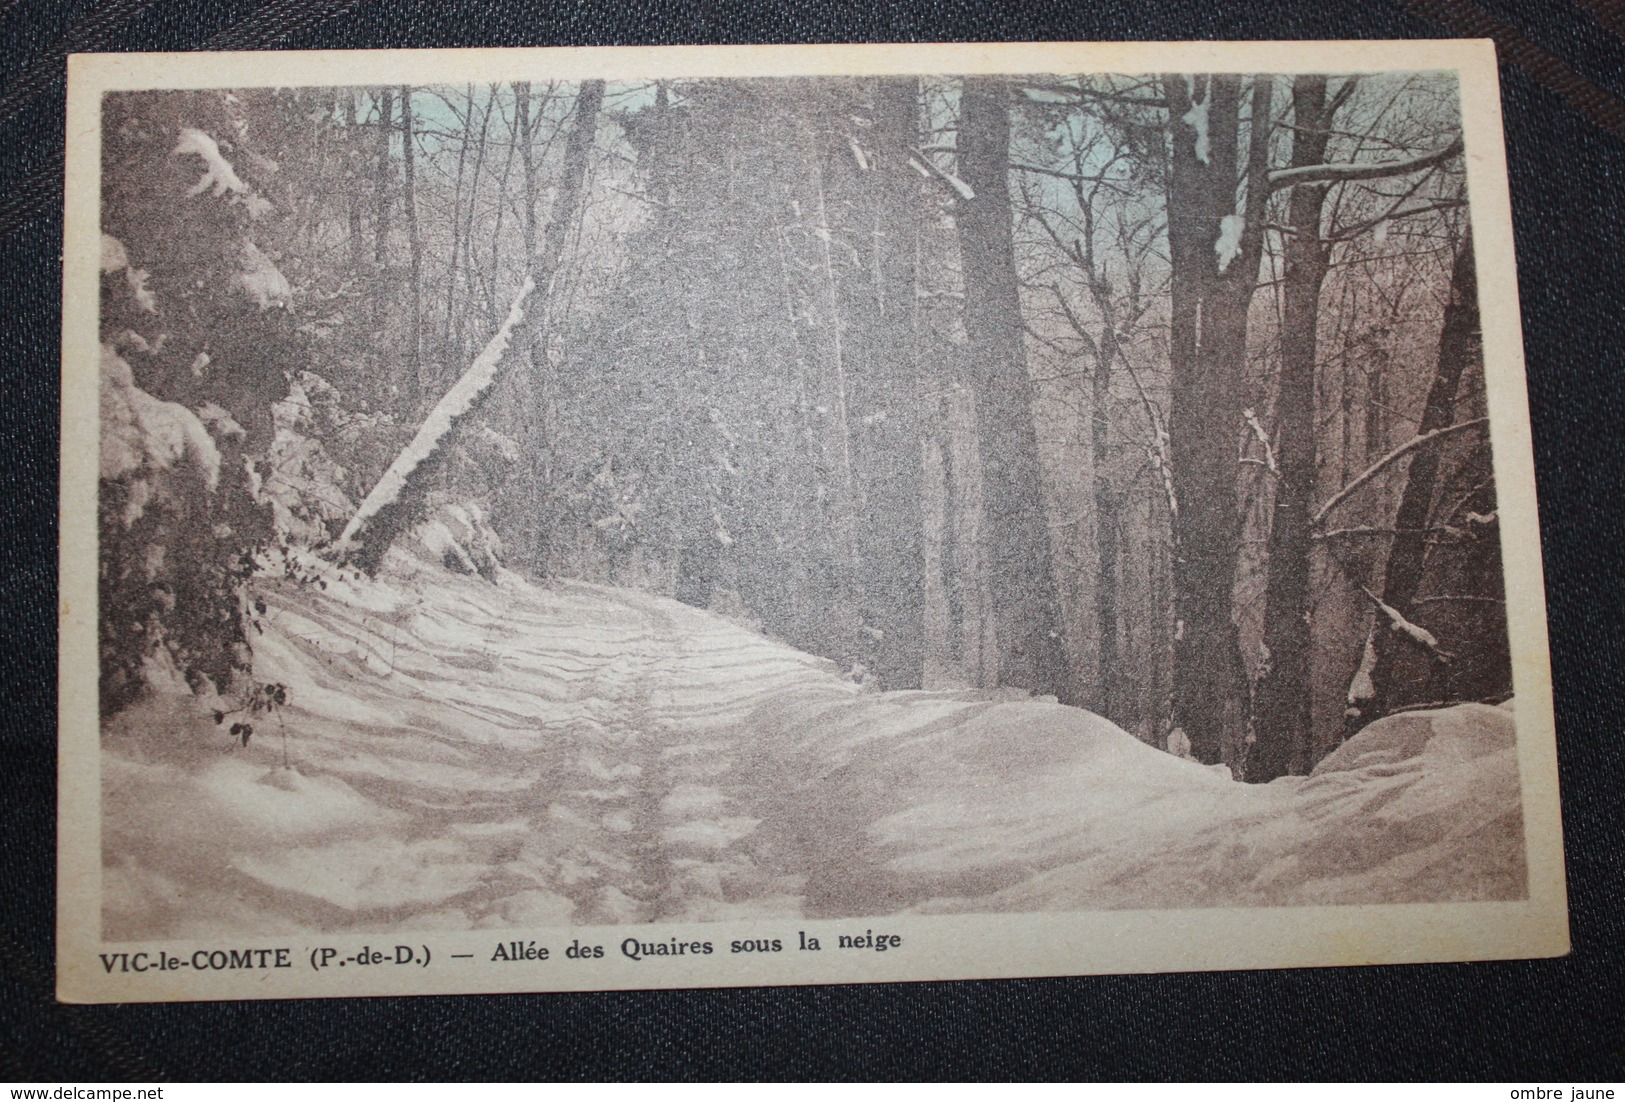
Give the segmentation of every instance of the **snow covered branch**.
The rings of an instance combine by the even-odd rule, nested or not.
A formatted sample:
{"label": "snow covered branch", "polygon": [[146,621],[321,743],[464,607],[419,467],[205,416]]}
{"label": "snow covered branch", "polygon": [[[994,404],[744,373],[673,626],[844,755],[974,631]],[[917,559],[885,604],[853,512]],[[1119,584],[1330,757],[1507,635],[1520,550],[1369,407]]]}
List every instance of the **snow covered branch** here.
{"label": "snow covered branch", "polygon": [[475,407],[495,381],[497,368],[507,349],[513,330],[523,318],[525,301],[534,289],[534,281],[527,277],[516,295],[507,318],[467,371],[440,400],[408,445],[397,457],[367,496],[338,539],[338,550],[343,555],[357,549],[359,538],[382,512],[397,503],[411,476],[433,456],[453,427]]}
{"label": "snow covered branch", "polygon": [[1167,502],[1170,518],[1177,518],[1179,514],[1179,500],[1173,476],[1170,438],[1157,407],[1148,394],[1133,364],[1119,345],[1118,359],[1124,366],[1136,390],[1153,432],[1153,443],[1147,446],[1148,458],[1160,476]]}
{"label": "snow covered branch", "polygon": [[938,167],[924,151],[917,147],[910,149],[909,161],[921,174],[929,178],[934,178],[943,184],[959,198],[966,201],[975,200],[975,192],[966,182],[957,176]]}
{"label": "snow covered branch", "polygon": [[1441,536],[1462,535],[1461,530],[1445,525],[1440,525],[1416,528],[1399,528],[1387,526],[1360,525],[1342,528],[1330,529],[1314,534],[1313,539],[1320,541],[1328,541],[1340,539],[1371,537],[1391,538],[1402,535]]}
{"label": "snow covered branch", "polygon": [[1362,590],[1388,619],[1390,630],[1404,635],[1433,654],[1436,659],[1442,663],[1449,663],[1455,656],[1441,648],[1438,638],[1426,629],[1412,622],[1396,609],[1386,603],[1368,588],[1362,585]]}
{"label": "snow covered branch", "polygon": [[214,139],[205,133],[194,128],[185,128],[180,131],[179,142],[171,155],[195,154],[205,162],[205,173],[187,194],[195,196],[207,190],[217,197],[229,194],[246,195],[250,189],[237,175],[233,167],[224,157]]}
{"label": "snow covered branch", "polygon": [[1263,448],[1265,459],[1262,463],[1270,472],[1278,477],[1280,473],[1276,455],[1267,433],[1259,419],[1254,409],[1249,407],[1243,411],[1243,419],[1254,436]]}
{"label": "snow covered branch", "polygon": [[[1167,100],[1162,97],[1136,94],[1133,90],[1120,92],[1099,90],[1078,85],[1024,81],[1020,89],[1023,95],[1037,103],[1053,102],[1036,98],[1034,94],[1059,96],[1075,100],[1091,100],[1152,108],[1167,108]],[[1150,87],[1152,82],[1147,81],[1137,87],[1143,88]]]}
{"label": "snow covered branch", "polygon": [[1361,716],[1366,706],[1377,697],[1374,676],[1379,657],[1374,630],[1367,633],[1360,663],[1347,688],[1345,699],[1346,706],[1345,718],[1355,718]]}
{"label": "snow covered branch", "polygon": [[1271,191],[1302,183],[1333,183],[1383,178],[1425,169],[1444,162],[1463,152],[1463,139],[1459,135],[1444,148],[1434,152],[1402,160],[1361,163],[1345,163],[1309,165],[1274,170],[1268,174]]}
{"label": "snow covered branch", "polygon": [[252,217],[260,217],[271,210],[270,202],[256,193],[237,174],[233,166],[223,155],[216,141],[203,131],[193,128],[184,128],[180,131],[178,143],[171,156],[196,155],[204,161],[205,173],[187,193],[188,196],[198,196],[206,191],[216,197],[226,197],[230,203],[244,203]]}
{"label": "snow covered branch", "polygon": [[1487,426],[1489,418],[1480,418],[1448,426],[1419,435],[1389,452],[1374,463],[1325,502],[1311,519],[1311,527],[1318,527],[1332,510],[1387,467],[1408,455],[1432,444],[1443,438],[1471,428]]}

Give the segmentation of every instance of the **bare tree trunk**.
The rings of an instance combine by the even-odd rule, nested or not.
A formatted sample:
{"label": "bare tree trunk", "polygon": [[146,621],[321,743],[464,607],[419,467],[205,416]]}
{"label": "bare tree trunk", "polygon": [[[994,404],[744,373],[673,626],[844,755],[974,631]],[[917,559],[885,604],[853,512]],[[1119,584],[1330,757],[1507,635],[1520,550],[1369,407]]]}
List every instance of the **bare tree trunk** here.
{"label": "bare tree trunk", "polygon": [[[469,186],[469,201],[462,234],[463,240],[464,265],[471,275],[477,262],[475,250],[475,229],[481,174],[486,156],[490,117],[492,112],[491,99],[495,92],[487,87],[485,105],[481,114],[481,124]],[[451,345],[460,353],[464,352],[466,319],[473,300],[473,278],[466,278],[467,298],[464,308],[457,312]],[[470,102],[470,126],[472,121],[473,99],[471,95]]]}
{"label": "bare tree trunk", "polygon": [[[570,228],[574,225],[581,198],[604,91],[603,80],[585,80],[578,88],[574,121],[566,146],[556,194],[538,253],[532,254],[531,270],[540,295],[518,339],[529,357],[530,375],[524,388],[529,406],[527,420],[531,432],[526,449],[531,469],[531,485],[538,494],[550,478],[550,454],[544,421],[547,401],[546,355],[545,340],[551,296]],[[533,544],[528,550],[529,568],[540,575],[547,571],[549,556],[549,534],[544,524],[536,524]]]}
{"label": "bare tree trunk", "polygon": [[[1329,247],[1321,238],[1321,222],[1328,184],[1308,184],[1295,187],[1290,199],[1283,288],[1282,364],[1276,406],[1278,476],[1270,532],[1264,636],[1269,665],[1258,686],[1255,717],[1256,742],[1247,759],[1246,780],[1264,782],[1288,773],[1306,773],[1310,766],[1312,642],[1308,595],[1311,545],[1310,511],[1316,471],[1315,392],[1320,292],[1328,270]],[[1327,109],[1327,78],[1319,74],[1294,77],[1292,167],[1325,163],[1332,114]]]}
{"label": "bare tree trunk", "polygon": [[603,101],[604,85],[603,80],[586,80],[580,85],[575,106],[575,119],[566,145],[557,192],[536,262],[538,288],[553,283],[562,259],[566,238],[577,217],[599,113]]}
{"label": "bare tree trunk", "polygon": [[987,513],[974,397],[959,391],[952,391],[945,402],[949,497],[949,519],[945,578],[956,649],[966,681],[978,688],[992,689],[1000,683],[996,621],[989,592],[988,540],[984,530]]}
{"label": "bare tree trunk", "polygon": [[[366,256],[362,234],[361,199],[356,191],[351,191],[347,198],[350,259],[351,270],[358,275],[363,272]],[[354,150],[358,132],[356,99],[357,93],[353,90],[346,90],[343,94],[345,124],[348,138],[347,149]]]}
{"label": "bare tree trunk", "polygon": [[[1238,215],[1236,207],[1242,86],[1240,77],[1187,78],[1176,75],[1164,78],[1173,138],[1168,206],[1171,277],[1170,351],[1172,386],[1169,433],[1178,512],[1174,520],[1174,590],[1178,609],[1175,628],[1174,720],[1188,738],[1193,756],[1214,764],[1239,747],[1246,720],[1247,684],[1232,610],[1240,530],[1236,499],[1238,443],[1247,404],[1246,355],[1248,309],[1257,278],[1265,203],[1271,82],[1266,76],[1254,80],[1246,210]],[[1231,246],[1222,259],[1218,247],[1226,239]]]}
{"label": "bare tree trunk", "polygon": [[401,362],[412,359],[410,349],[403,349],[399,340],[387,332],[398,323],[393,316],[399,295],[398,276],[390,257],[392,222],[396,184],[392,153],[392,143],[396,128],[394,90],[386,88],[375,93],[378,112],[378,140],[376,173],[373,302],[373,325],[385,333],[386,339],[380,342],[384,351],[394,407],[404,418],[415,419],[421,413],[419,380],[416,362]]}
{"label": "bare tree trunk", "polygon": [[462,208],[466,164],[468,149],[473,137],[472,129],[473,109],[473,89],[471,84],[467,90],[466,109],[463,119],[463,134],[460,142],[453,196],[451,223],[451,248],[445,287],[445,310],[440,342],[442,349],[451,349],[452,325],[460,251],[465,247],[462,238]]}
{"label": "bare tree trunk", "polygon": [[411,349],[412,373],[421,401],[430,401],[438,380],[425,378],[422,332],[422,258],[416,204],[415,157],[415,125],[410,87],[403,86],[400,91],[402,126],[404,187],[403,199],[409,250],[412,314]]}
{"label": "bare tree trunk", "polygon": [[[1445,428],[1453,423],[1461,377],[1479,354],[1480,319],[1474,254],[1470,228],[1452,269],[1449,300],[1445,308],[1436,371],[1423,410],[1418,437]],[[1410,621],[1416,619],[1415,602],[1428,561],[1428,529],[1440,470],[1440,449],[1431,447],[1418,449],[1410,459],[1405,486],[1394,521],[1395,535],[1389,550],[1381,602]],[[1418,646],[1408,634],[1386,628],[1381,611],[1371,637],[1377,659],[1370,677],[1374,695],[1364,702],[1352,702],[1346,728],[1350,733],[1392,709],[1404,695],[1404,687],[1397,682],[1396,667],[1401,649]],[[1437,653],[1427,656],[1430,664],[1440,660]]]}
{"label": "bare tree trunk", "polygon": [[972,389],[976,399],[983,475],[988,578],[999,649],[999,682],[1054,696],[1066,704],[1082,704],[1082,688],[1067,655],[1044,500],[1044,479],[1033,416],[1033,386],[1028,372],[1014,253],[1012,217],[1008,180],[1010,123],[1007,86],[995,78],[967,78],[963,85],[958,142],[960,172],[975,198],[960,198],[956,213],[965,285],[964,313]]}
{"label": "bare tree trunk", "polygon": [[515,139],[520,148],[523,173],[524,199],[524,250],[527,257],[534,257],[536,245],[536,202],[537,196],[533,143],[533,125],[531,117],[531,86],[529,81],[515,83],[515,108],[516,112]]}
{"label": "bare tree trunk", "polygon": [[390,152],[394,113],[393,92],[387,88],[376,93],[378,138],[375,193],[374,244],[374,265],[377,276],[374,286],[374,326],[383,325],[389,301],[389,278],[387,273],[393,172],[390,161]]}
{"label": "bare tree trunk", "polygon": [[834,412],[829,425],[835,441],[830,450],[834,459],[835,477],[835,504],[832,510],[840,564],[841,588],[849,591],[854,580],[857,558],[857,483],[852,451],[851,417],[845,327],[841,306],[841,281],[836,269],[833,252],[834,228],[831,223],[825,185],[825,168],[815,144],[812,171],[814,230],[818,246],[823,304],[828,316],[828,328],[829,404]]}
{"label": "bare tree trunk", "polygon": [[1118,503],[1109,478],[1109,411],[1110,358],[1116,356],[1116,342],[1114,337],[1102,343],[1092,386],[1091,441],[1097,550],[1097,646],[1098,685],[1095,695],[1095,706],[1101,714],[1115,722],[1122,722],[1123,713],[1118,696],[1121,674],[1119,667]]}
{"label": "bare tree trunk", "polygon": [[922,552],[924,609],[922,619],[924,646],[922,684],[934,687],[945,681],[954,665],[953,626],[948,592],[950,505],[950,473],[945,437],[948,431],[942,401],[931,403],[929,423],[936,429],[922,436],[922,502],[924,525]]}
{"label": "bare tree trunk", "polygon": [[1119,550],[1120,503],[1112,488],[1110,474],[1110,382],[1119,351],[1119,321],[1110,283],[1103,265],[1096,265],[1094,196],[1078,188],[1077,192],[1084,225],[1082,241],[1074,244],[1074,258],[1078,260],[1101,322],[1100,334],[1093,344],[1095,367],[1091,382],[1090,444],[1097,554],[1096,593],[1097,675],[1091,705],[1096,712],[1120,724],[1126,722],[1121,697],[1119,622],[1120,617]]}
{"label": "bare tree trunk", "polygon": [[847,345],[852,418],[849,427],[856,483],[856,586],[861,622],[856,646],[862,661],[882,689],[920,688],[924,670],[924,599],[923,496],[916,320],[916,227],[920,179],[908,165],[907,151],[918,143],[918,80],[910,78],[868,82],[874,105],[865,140],[874,146],[861,162],[845,142],[835,143],[829,159],[847,167],[830,181],[849,187],[857,220],[848,233],[863,262],[865,279],[844,281],[841,307],[850,336]]}

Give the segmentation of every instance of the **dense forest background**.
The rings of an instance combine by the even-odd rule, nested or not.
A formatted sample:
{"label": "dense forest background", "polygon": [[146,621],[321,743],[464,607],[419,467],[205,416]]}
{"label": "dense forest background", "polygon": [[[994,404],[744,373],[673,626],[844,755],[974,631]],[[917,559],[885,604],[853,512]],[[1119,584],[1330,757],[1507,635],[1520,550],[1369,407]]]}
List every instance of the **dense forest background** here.
{"label": "dense forest background", "polygon": [[1102,714],[1151,743],[1257,780],[1305,771],[1371,718],[1424,703],[1503,699],[1511,686],[1456,82],[1447,73],[1365,75],[800,79],[129,93],[104,100],[101,527],[102,710],[113,713],[160,676],[223,687],[245,680],[256,628],[251,579],[291,543],[375,570],[389,544],[410,529],[456,570],[581,578],[654,590],[744,619],[882,689],[958,686],[1048,694]]}

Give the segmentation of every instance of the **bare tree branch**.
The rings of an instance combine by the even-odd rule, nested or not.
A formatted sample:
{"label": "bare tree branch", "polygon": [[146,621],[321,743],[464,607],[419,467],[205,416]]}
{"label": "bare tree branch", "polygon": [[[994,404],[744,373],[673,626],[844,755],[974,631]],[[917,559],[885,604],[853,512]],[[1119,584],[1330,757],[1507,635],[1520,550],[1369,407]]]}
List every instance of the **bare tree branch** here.
{"label": "bare tree branch", "polygon": [[1432,444],[1443,438],[1471,428],[1487,426],[1489,418],[1479,418],[1444,427],[1418,436],[1387,453],[1325,502],[1311,519],[1311,527],[1319,526],[1330,512],[1383,470],[1405,456]]}
{"label": "bare tree branch", "polygon": [[1365,525],[1331,529],[1315,534],[1312,538],[1319,541],[1326,541],[1343,538],[1386,537],[1393,537],[1404,534],[1423,535],[1439,535],[1457,531],[1446,526],[1436,526],[1412,529],[1402,529],[1394,527]]}
{"label": "bare tree branch", "polygon": [[1268,176],[1271,191],[1298,184],[1323,182],[1332,183],[1381,178],[1409,173],[1441,164],[1463,152],[1463,138],[1459,135],[1441,150],[1411,158],[1394,161],[1310,165],[1274,170]]}
{"label": "bare tree branch", "polygon": [[1328,121],[1335,117],[1336,113],[1348,100],[1359,84],[1360,78],[1358,74],[1349,76],[1339,88],[1328,105],[1324,118]]}
{"label": "bare tree branch", "polygon": [[[1155,108],[1167,108],[1167,102],[1165,98],[1134,95],[1128,92],[1110,92],[1073,85],[1033,82],[1023,82],[1021,92],[1030,98],[1033,92],[1069,97],[1075,99],[1087,99]],[[1152,84],[1148,81],[1139,87],[1148,87]]]}
{"label": "bare tree branch", "polygon": [[1080,183],[1102,184],[1108,186],[1115,186],[1103,175],[1087,175],[1063,171],[1021,162],[1012,161],[1009,166],[1012,170],[1028,172]]}
{"label": "bare tree branch", "polygon": [[1466,199],[1444,199],[1405,209],[1395,209],[1406,200],[1402,198],[1387,212],[1352,226],[1340,229],[1326,236],[1328,241],[1343,241],[1359,235],[1385,221],[1391,221],[1441,210],[1461,208],[1466,205]]}
{"label": "bare tree branch", "polygon": [[1158,408],[1149,395],[1136,369],[1123,348],[1119,346],[1118,359],[1124,366],[1135,388],[1153,432],[1153,442],[1146,445],[1148,458],[1160,476],[1167,501],[1170,517],[1176,519],[1179,515],[1179,501],[1173,480],[1171,459],[1169,453],[1169,437]]}

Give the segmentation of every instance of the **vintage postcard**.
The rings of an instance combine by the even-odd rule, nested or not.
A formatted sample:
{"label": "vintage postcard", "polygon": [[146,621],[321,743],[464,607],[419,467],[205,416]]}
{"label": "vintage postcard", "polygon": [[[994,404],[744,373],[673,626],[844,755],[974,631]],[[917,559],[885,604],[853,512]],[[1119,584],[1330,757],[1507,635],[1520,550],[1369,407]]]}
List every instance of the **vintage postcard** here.
{"label": "vintage postcard", "polygon": [[59,997],[92,1002],[830,983],[1514,958],[1566,953],[1568,937],[1541,566],[1496,65],[1488,42],[1293,43],[616,49],[80,56],[70,61],[63,356]]}

